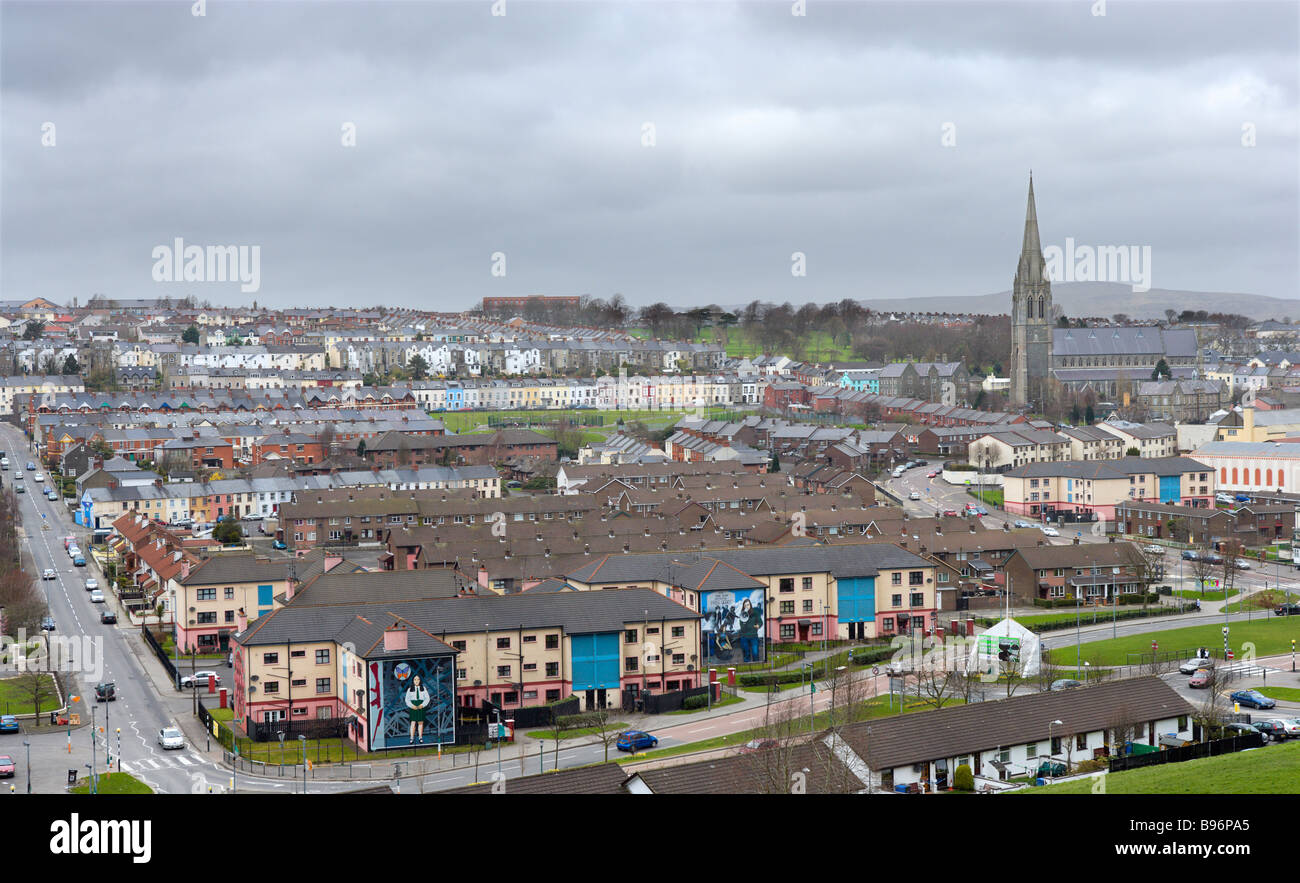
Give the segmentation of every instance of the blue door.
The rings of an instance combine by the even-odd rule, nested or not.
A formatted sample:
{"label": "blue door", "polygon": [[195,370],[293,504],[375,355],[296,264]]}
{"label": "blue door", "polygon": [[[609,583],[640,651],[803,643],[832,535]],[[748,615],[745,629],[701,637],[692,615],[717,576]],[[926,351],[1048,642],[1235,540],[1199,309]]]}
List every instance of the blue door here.
{"label": "blue door", "polygon": [[273,585],[258,585],[258,616],[260,617],[270,613],[273,607]]}

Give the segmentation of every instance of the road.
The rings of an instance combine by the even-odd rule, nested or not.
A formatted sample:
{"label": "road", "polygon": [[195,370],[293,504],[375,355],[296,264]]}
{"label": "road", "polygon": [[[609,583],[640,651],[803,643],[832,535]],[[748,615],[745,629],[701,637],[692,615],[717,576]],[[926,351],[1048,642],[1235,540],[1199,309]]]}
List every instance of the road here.
{"label": "road", "polygon": [[[89,531],[74,524],[64,501],[49,502],[40,491],[50,482],[38,483],[26,472],[27,493],[17,496],[27,548],[34,559],[37,577],[46,567],[56,570],[56,580],[39,580],[60,636],[90,636],[93,649],[69,675],[70,690],[83,699],[70,707],[83,718],[83,725],[70,730],[50,727],[46,718],[39,727],[24,721],[22,734],[0,736],[0,749],[14,758],[18,768],[13,783],[19,792],[27,790],[25,739],[31,742],[31,791],[38,793],[62,793],[67,785],[67,770],[76,769],[84,777],[94,756],[98,771],[105,772],[106,752],[111,747],[116,770],[120,752],[121,769],[132,773],[159,793],[185,793],[229,786],[230,771],[206,753],[207,745],[188,741],[185,749],[164,751],[157,741],[159,729],[184,724],[194,737],[199,732],[192,714],[192,698],[178,691],[161,693],[138,655],[150,653],[109,590],[105,589],[105,603],[91,603],[83,582],[91,576],[106,588],[107,580],[88,555],[86,567],[74,567],[63,546],[63,536],[77,536],[81,549],[89,551]],[[2,474],[7,485],[28,460],[36,460],[20,430],[0,422],[0,448],[8,453],[12,469]],[[238,790],[287,791],[292,785],[283,780],[239,776]],[[101,680],[116,682],[117,700],[96,704],[93,687]],[[106,607],[118,613],[118,625],[101,624],[100,613]],[[92,753],[90,718],[103,730]],[[310,790],[333,791],[343,788],[323,782]],[[51,529],[41,529],[43,520]]]}

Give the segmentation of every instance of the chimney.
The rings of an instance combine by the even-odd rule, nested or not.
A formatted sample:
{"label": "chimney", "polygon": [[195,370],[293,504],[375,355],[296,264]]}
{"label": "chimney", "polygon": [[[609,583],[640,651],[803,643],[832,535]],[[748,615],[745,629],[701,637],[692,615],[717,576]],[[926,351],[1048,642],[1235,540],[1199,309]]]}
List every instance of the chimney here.
{"label": "chimney", "polygon": [[384,652],[405,652],[408,648],[408,638],[405,626],[396,624],[384,630]]}
{"label": "chimney", "polygon": [[182,562],[181,567],[181,577],[182,581],[188,579],[190,571],[190,564],[187,560]]}
{"label": "chimney", "polygon": [[243,608],[238,608],[236,620],[237,632],[244,632],[247,628],[247,617]]}
{"label": "chimney", "polygon": [[489,574],[484,564],[480,563],[477,573],[477,581],[479,585],[485,589],[489,587]]}

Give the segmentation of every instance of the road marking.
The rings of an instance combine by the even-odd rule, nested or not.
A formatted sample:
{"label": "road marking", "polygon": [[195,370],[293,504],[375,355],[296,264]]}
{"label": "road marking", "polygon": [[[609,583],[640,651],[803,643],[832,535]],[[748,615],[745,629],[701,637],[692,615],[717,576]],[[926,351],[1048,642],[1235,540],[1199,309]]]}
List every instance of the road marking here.
{"label": "road marking", "polygon": [[178,755],[177,759],[181,764],[185,766],[189,766],[193,765],[193,762],[189,760],[183,755]]}

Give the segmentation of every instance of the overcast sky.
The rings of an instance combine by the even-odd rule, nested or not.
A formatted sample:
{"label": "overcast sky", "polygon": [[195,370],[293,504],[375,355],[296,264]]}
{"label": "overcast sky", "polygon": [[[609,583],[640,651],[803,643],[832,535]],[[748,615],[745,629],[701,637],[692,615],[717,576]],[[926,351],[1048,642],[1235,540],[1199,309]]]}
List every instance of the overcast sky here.
{"label": "overcast sky", "polygon": [[[791,15],[791,3],[505,2],[505,16],[493,16],[490,3],[208,2],[202,18],[185,2],[63,4],[1,4],[0,299],[195,296],[223,304],[470,307],[485,295],[578,294],[680,304],[982,294],[1010,288],[1022,235],[1028,172],[1032,167],[1043,243],[1151,246],[1154,287],[1298,297],[1298,4],[1109,2],[1102,17],[1089,2],[1004,4],[807,2],[806,16]],[[191,245],[260,245],[260,291],[245,295],[234,282],[155,283],[153,249],[179,237]],[[791,275],[793,252],[806,254],[806,276]],[[505,276],[492,275],[495,252],[505,254]],[[355,125],[355,147],[341,144],[346,123]],[[1247,123],[1256,146],[1242,146]]]}

